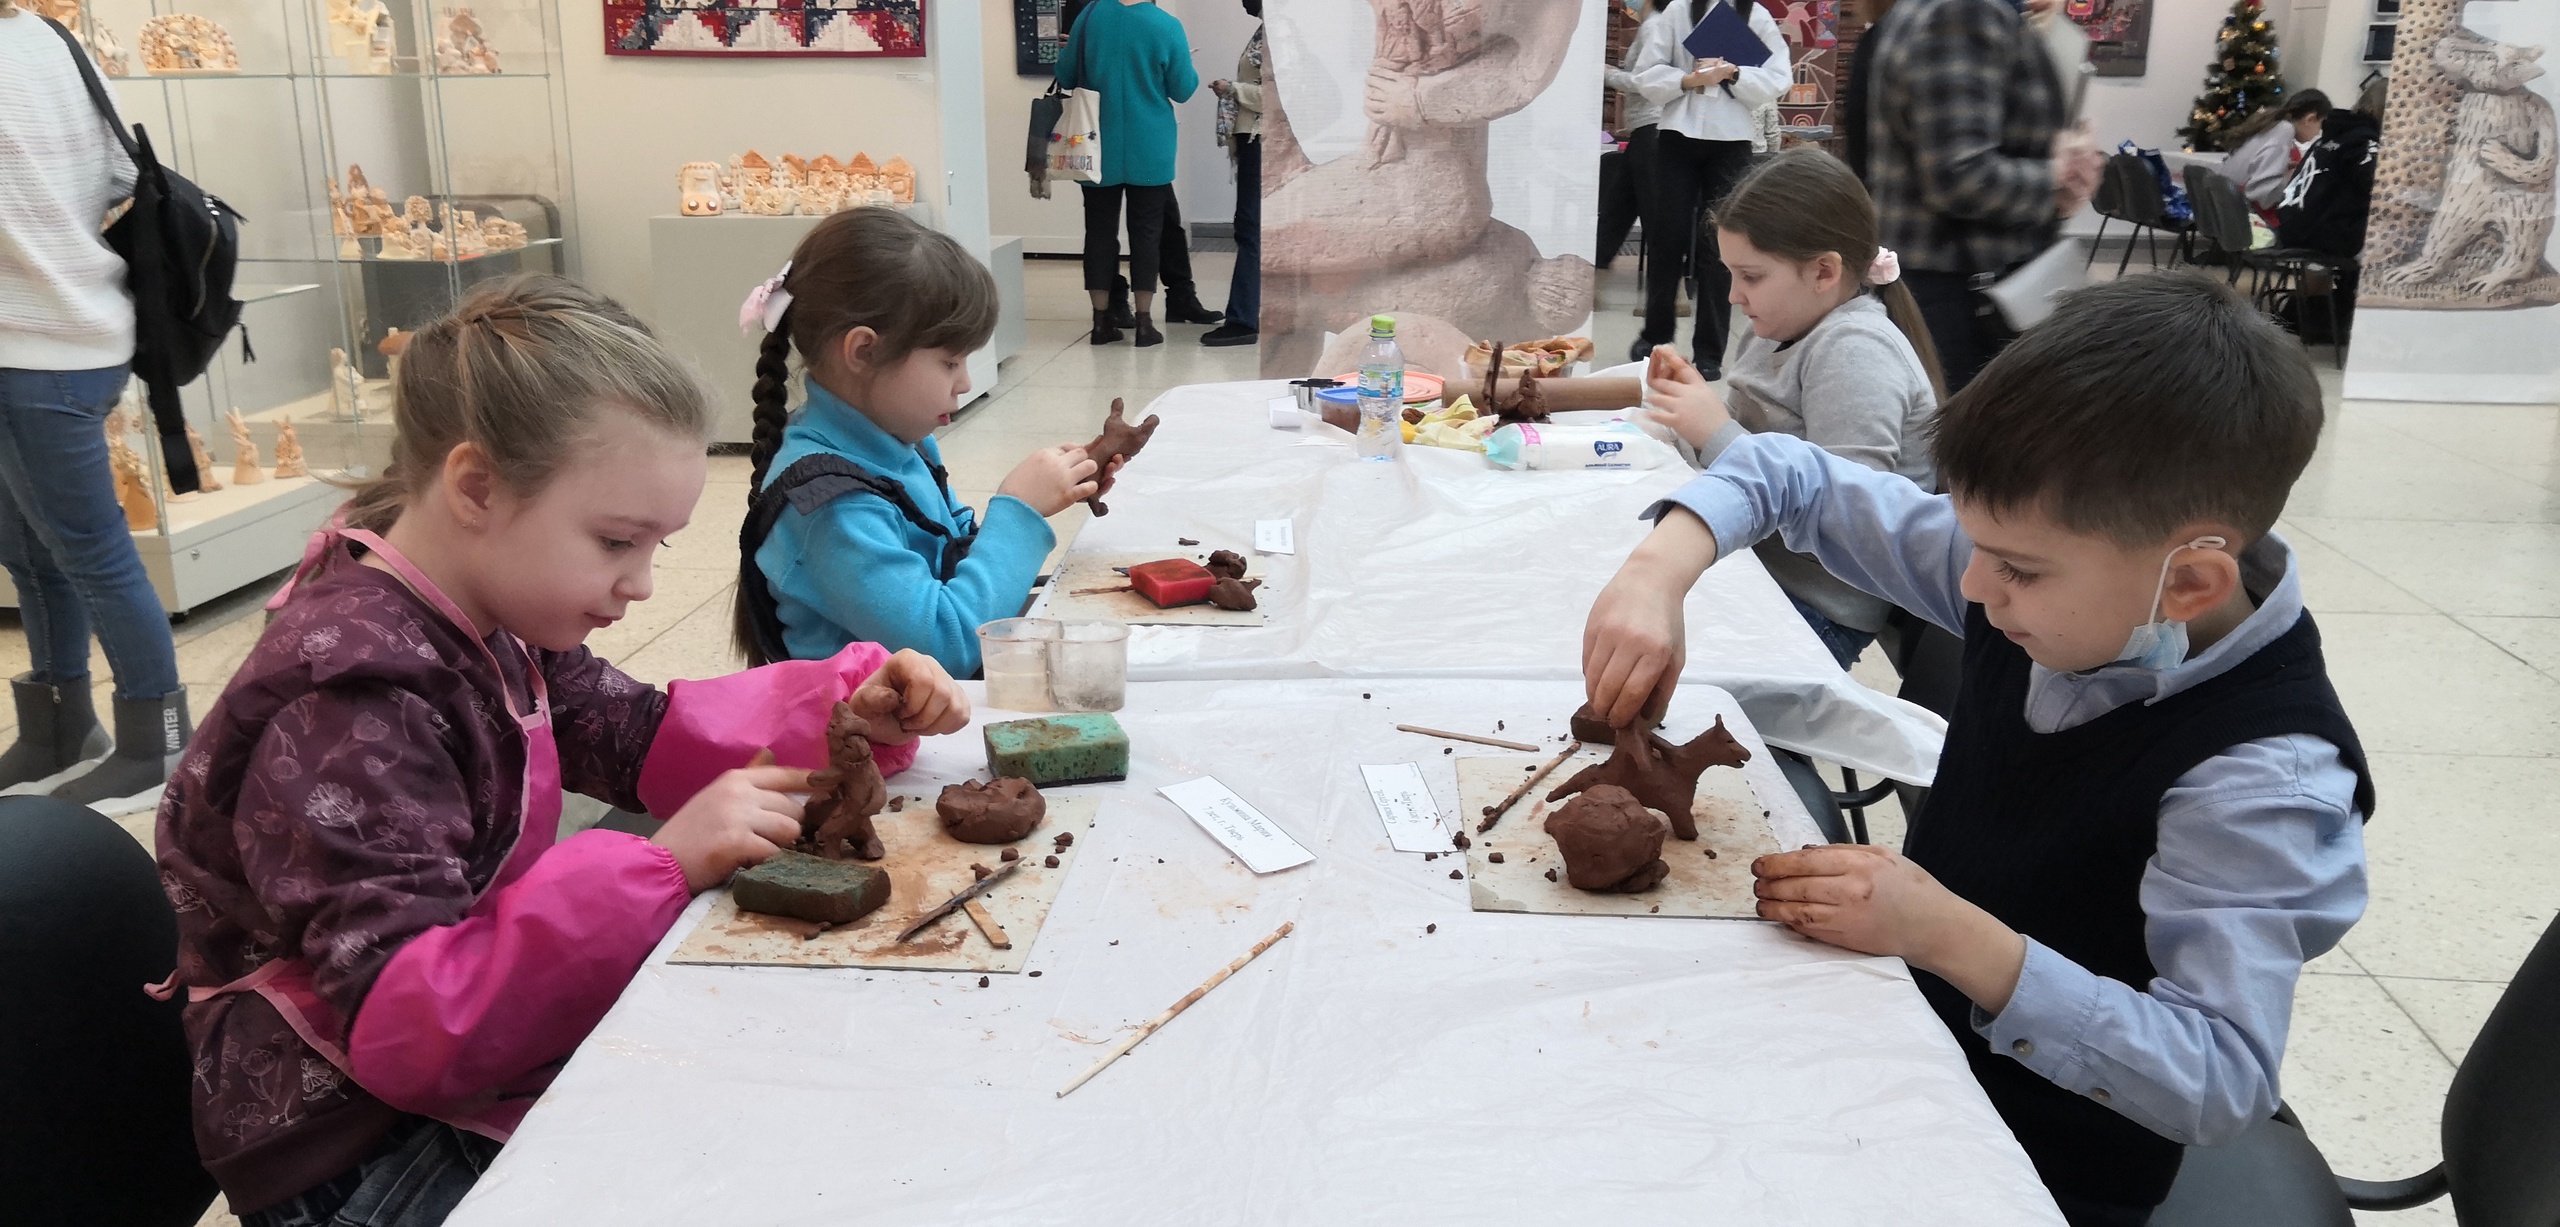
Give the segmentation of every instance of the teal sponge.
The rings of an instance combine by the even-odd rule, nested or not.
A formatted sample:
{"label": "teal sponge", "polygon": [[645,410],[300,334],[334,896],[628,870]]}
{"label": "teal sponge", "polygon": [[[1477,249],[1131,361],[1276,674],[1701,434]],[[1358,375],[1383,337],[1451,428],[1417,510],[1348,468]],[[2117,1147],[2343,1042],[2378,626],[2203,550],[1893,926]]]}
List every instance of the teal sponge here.
{"label": "teal sponge", "polygon": [[1126,734],[1111,713],[1090,712],[1064,714],[990,724],[983,729],[989,772],[997,778],[1021,778],[1039,787],[1124,780],[1128,776],[1129,744]]}
{"label": "teal sponge", "polygon": [[836,925],[853,922],[884,905],[892,895],[889,876],[878,867],[846,861],[835,861],[786,850],[755,866],[736,873],[730,885],[738,909]]}

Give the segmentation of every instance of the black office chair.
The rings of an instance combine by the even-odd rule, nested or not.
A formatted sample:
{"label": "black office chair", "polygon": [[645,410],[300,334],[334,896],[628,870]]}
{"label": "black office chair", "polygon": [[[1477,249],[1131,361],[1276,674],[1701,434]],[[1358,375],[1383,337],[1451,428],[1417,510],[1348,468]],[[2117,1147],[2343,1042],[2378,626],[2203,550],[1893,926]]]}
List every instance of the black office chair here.
{"label": "black office chair", "polygon": [[2202,248],[2189,256],[2192,262],[2218,264],[2226,269],[2226,283],[2236,284],[2240,272],[2247,266],[2254,239],[2250,207],[2240,185],[2211,167],[2190,163],[2182,174],[2194,215],[2189,235]]}
{"label": "black office chair", "polygon": [[2107,196],[2106,183],[2113,182],[2112,198],[2117,210],[2110,215],[2103,204],[2098,206],[2102,216],[2100,238],[2108,216],[2131,223],[2134,228],[2119,263],[2118,276],[2122,276],[2128,267],[2133,250],[2132,238],[2148,233],[2151,266],[2160,267],[2158,239],[2162,232],[2181,237],[2187,225],[2168,216],[2166,197],[2149,162],[2137,154],[2119,153],[2108,158],[2099,196]]}
{"label": "black office chair", "polygon": [[2290,1110],[2283,1110],[2223,1147],[2190,1147],[2171,1195],[2151,1219],[2151,1227],[2350,1227],[2350,1208],[2374,1211],[2404,1210],[2450,1194],[2457,1222],[2467,1227],[2547,1227],[2560,1222],[2560,1043],[2560,921],[2553,922],[2527,957],[2461,1063],[2444,1100],[2441,1131],[2442,1161],[2427,1172],[2399,1181],[2373,1182],[2335,1177]]}
{"label": "black office chair", "polygon": [[0,797],[0,983],[0,1087],[6,1087],[10,1110],[0,1116],[0,1217],[33,1227],[103,1224],[188,1227],[199,1220],[217,1190],[197,1159],[190,1116],[190,1063],[176,1002],[154,1002],[141,989],[171,973],[177,948],[176,918],[160,887],[152,856],[114,823],[84,807],[42,796]]}

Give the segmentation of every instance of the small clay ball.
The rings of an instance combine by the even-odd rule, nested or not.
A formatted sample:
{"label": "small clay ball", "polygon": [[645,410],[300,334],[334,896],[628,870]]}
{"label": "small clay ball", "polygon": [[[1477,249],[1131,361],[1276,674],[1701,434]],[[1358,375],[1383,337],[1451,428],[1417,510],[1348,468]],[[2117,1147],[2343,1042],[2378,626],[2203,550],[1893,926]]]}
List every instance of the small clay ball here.
{"label": "small clay ball", "polygon": [[1219,550],[1212,553],[1204,565],[1207,570],[1223,579],[1243,580],[1248,569],[1247,560],[1238,553],[1228,550]]}
{"label": "small clay ball", "polygon": [[943,828],[958,841],[988,845],[1009,843],[1022,839],[1037,827],[1046,814],[1045,800],[1029,781],[1008,777],[984,783],[974,781],[945,787],[937,801],[937,811]]}
{"label": "small clay ball", "polygon": [[1001,860],[1009,862],[1019,859],[1020,854],[1018,850],[1014,848],[1008,847],[1002,850]]}
{"label": "small clay ball", "polygon": [[1601,784],[1579,794],[1548,818],[1544,828],[1556,841],[1565,862],[1566,880],[1577,889],[1606,893],[1633,893],[1657,886],[1669,872],[1659,854],[1668,827],[1622,787]]}

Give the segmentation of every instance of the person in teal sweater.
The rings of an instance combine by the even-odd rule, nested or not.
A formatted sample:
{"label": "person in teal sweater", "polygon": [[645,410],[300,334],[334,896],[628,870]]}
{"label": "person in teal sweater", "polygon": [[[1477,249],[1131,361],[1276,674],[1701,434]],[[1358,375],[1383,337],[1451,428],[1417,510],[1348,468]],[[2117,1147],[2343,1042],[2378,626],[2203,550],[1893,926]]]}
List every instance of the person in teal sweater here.
{"label": "person in teal sweater", "polygon": [[[831,215],[805,236],[784,272],[752,291],[741,313],[741,327],[765,329],[757,370],[750,507],[742,535],[736,638],[752,663],[830,657],[854,640],[923,652],[960,678],[981,671],[977,626],[1018,614],[1056,537],[1046,519],[1096,492],[1097,465],[1076,445],[1035,451],[1009,474],[981,516],[952,496],[932,433],[970,388],[964,360],[992,335],[998,314],[991,274],[949,238],[889,209],[862,208]],[[787,413],[789,358],[796,347],[802,360],[808,397],[797,415]]]}
{"label": "person in teal sweater", "polygon": [[1137,346],[1159,345],[1164,340],[1151,315],[1160,268],[1159,247],[1176,169],[1178,126],[1172,105],[1189,99],[1200,85],[1181,22],[1148,0],[1098,0],[1079,14],[1056,67],[1057,83],[1065,89],[1094,89],[1100,96],[1102,160],[1100,184],[1084,184],[1084,278],[1094,312],[1092,344],[1116,343],[1123,336],[1109,318],[1109,295],[1118,271],[1118,236],[1125,201],[1130,245],[1130,281],[1135,301],[1134,328]]}

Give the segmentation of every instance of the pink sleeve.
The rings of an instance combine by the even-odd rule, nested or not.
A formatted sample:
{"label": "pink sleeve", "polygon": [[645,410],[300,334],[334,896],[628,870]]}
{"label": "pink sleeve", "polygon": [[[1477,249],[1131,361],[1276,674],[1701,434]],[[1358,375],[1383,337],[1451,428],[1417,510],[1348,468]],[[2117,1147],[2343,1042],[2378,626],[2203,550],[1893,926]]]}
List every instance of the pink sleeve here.
{"label": "pink sleeve", "polygon": [[[816,769],[825,766],[824,731],[834,703],[845,698],[889,660],[889,652],[878,644],[855,642],[825,661],[786,661],[714,679],[670,683],[667,708],[641,770],[638,793],[652,815],[667,818],[722,772],[744,766],[759,748],[770,748],[781,765]],[[917,748],[912,743],[877,746],[875,756],[883,775],[893,775],[912,764]]]}
{"label": "pink sleeve", "polygon": [[351,1071],[361,1086],[399,1110],[442,1117],[472,1107],[543,1067],[568,1057],[608,1010],[690,899],[682,871],[667,850],[628,834],[601,830],[584,832],[544,852],[531,869],[462,921],[425,930],[399,946],[359,1006],[348,1044]]}

